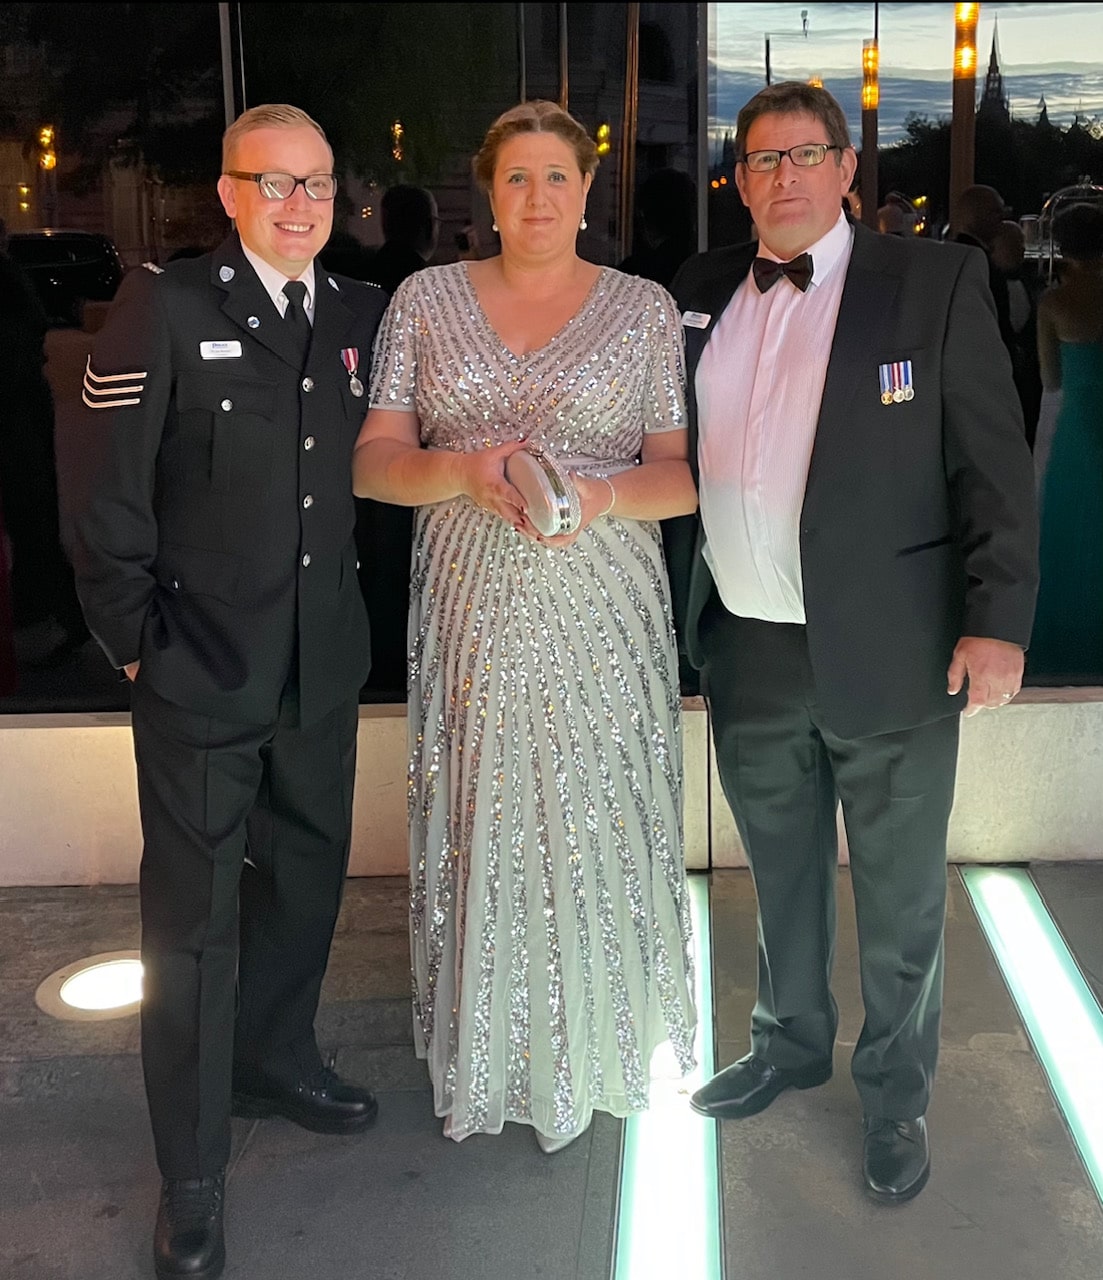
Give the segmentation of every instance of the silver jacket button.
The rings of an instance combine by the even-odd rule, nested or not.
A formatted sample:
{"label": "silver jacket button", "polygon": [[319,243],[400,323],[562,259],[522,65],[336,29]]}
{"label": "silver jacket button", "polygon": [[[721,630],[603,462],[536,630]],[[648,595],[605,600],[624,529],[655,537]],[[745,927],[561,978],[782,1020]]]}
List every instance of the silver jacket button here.
{"label": "silver jacket button", "polygon": [[221,400],[221,407],[223,411],[229,411],[233,409],[233,402],[229,398]]}
{"label": "silver jacket button", "polygon": [[302,564],[304,568],[309,566],[311,562],[311,557],[309,553],[305,553],[302,558]]}
{"label": "silver jacket button", "polygon": [[308,451],[312,449],[315,444],[315,440],[313,436],[309,436],[304,439],[303,445],[304,449]]}
{"label": "silver jacket button", "polygon": [[314,504],[314,499],[312,495],[308,494],[303,497],[302,503],[304,510],[309,508]]}
{"label": "silver jacket button", "polygon": [[308,377],[304,377],[302,380],[301,385],[304,392],[310,392],[314,387],[314,382],[312,378]]}

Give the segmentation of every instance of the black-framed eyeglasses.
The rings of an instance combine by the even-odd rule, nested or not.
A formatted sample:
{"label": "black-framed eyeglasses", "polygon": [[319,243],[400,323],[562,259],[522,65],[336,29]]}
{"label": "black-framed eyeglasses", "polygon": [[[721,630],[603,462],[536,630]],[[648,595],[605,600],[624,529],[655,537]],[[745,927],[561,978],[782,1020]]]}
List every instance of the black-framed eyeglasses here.
{"label": "black-framed eyeglasses", "polygon": [[788,156],[792,163],[799,167],[814,167],[823,163],[829,151],[841,151],[843,148],[835,144],[815,143],[806,143],[784,150],[772,149],[747,152],[742,161],[750,171],[756,173],[769,172],[779,168],[783,157]]}
{"label": "black-framed eyeglasses", "polygon": [[334,198],[337,188],[337,180],[334,174],[317,173],[299,177],[284,172],[270,171],[259,173],[227,170],[226,176],[256,182],[262,198],[273,200],[285,200],[291,197],[297,186],[302,185],[308,197],[313,200],[326,201]]}

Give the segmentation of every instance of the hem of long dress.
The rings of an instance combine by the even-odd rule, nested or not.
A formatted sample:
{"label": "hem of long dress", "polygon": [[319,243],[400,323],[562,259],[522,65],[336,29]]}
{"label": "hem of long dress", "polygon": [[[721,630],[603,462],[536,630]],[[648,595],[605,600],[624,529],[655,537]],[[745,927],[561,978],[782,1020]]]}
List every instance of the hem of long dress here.
{"label": "hem of long dress", "polygon": [[[582,1125],[567,1131],[544,1132],[532,1115],[505,1113],[497,1127],[471,1127],[455,1133],[447,1123],[454,1116],[454,1108],[443,1105],[437,1096],[437,1087],[430,1070],[430,1079],[434,1093],[434,1116],[446,1123],[445,1136],[457,1142],[475,1135],[500,1136],[506,1124],[513,1123],[527,1126],[549,1138],[558,1140],[579,1136],[591,1126],[595,1112],[600,1112],[616,1119],[625,1119],[647,1112],[650,1108],[650,1088],[659,1077],[649,1077],[649,1100],[645,1106],[633,1106],[626,1101],[603,1100],[603,1105],[588,1106]],[[683,1069],[678,1063],[679,1079],[683,1079],[696,1069],[697,1064],[695,1060]],[[428,1052],[420,1043],[415,1048],[416,1057],[427,1062]],[[662,1046],[669,1043],[669,1037],[664,1037],[651,1048],[649,1058]],[[548,1099],[549,1110],[554,1110],[554,1103]]]}

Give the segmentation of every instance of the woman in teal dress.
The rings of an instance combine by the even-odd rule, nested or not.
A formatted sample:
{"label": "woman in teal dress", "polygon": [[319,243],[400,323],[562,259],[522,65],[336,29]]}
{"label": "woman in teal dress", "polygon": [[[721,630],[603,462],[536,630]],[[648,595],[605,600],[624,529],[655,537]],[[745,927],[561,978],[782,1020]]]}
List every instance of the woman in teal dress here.
{"label": "woman in teal dress", "polygon": [[1038,314],[1039,359],[1044,388],[1061,392],[1061,403],[1041,490],[1041,577],[1035,625],[1028,657],[1028,672],[1033,684],[1103,684],[1103,206],[1080,202],[1065,209],[1055,221],[1054,236],[1062,257],[1060,282],[1040,299]]}

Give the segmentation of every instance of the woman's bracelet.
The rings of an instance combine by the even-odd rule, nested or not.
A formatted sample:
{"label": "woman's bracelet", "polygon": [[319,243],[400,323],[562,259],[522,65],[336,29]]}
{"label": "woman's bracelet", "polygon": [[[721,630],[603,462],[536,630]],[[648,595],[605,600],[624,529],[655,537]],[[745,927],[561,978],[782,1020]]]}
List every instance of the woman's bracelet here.
{"label": "woman's bracelet", "polygon": [[611,481],[607,476],[597,477],[604,481],[609,489],[610,497],[608,505],[603,511],[599,512],[595,518],[601,518],[611,513],[615,504],[616,497],[616,493]]}

